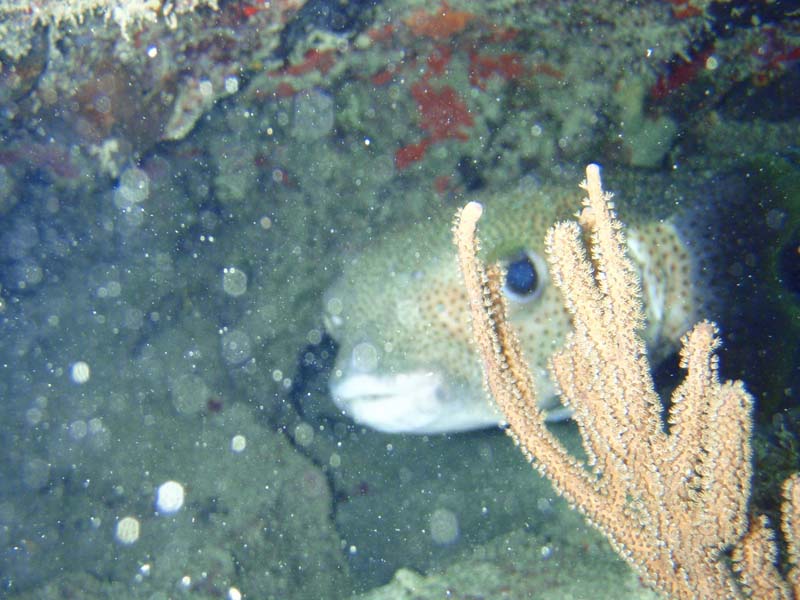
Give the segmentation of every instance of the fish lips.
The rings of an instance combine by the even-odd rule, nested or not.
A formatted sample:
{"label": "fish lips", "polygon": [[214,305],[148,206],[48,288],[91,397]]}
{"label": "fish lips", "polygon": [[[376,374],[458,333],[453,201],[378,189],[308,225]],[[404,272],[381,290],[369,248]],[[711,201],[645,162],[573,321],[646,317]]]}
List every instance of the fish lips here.
{"label": "fish lips", "polygon": [[332,381],[330,387],[333,400],[340,409],[357,423],[387,433],[433,434],[473,430],[501,424],[500,414],[487,402],[475,402],[466,397],[468,390],[444,385],[442,374],[431,371],[412,371],[394,374],[362,373],[346,373]]}

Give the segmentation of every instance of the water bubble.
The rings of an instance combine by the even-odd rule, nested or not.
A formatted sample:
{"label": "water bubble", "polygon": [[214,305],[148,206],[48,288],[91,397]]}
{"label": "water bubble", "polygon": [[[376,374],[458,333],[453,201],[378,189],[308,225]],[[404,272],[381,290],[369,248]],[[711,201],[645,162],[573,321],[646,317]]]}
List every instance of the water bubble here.
{"label": "water bubble", "polygon": [[246,333],[240,330],[232,330],[225,333],[222,337],[222,353],[224,360],[230,364],[237,365],[243,363],[251,357],[251,344],[250,339]]}

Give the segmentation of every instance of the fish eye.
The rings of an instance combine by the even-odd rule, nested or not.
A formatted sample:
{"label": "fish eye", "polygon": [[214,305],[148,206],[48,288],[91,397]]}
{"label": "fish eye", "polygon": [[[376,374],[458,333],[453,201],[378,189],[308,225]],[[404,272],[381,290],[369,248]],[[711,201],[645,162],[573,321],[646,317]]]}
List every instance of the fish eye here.
{"label": "fish eye", "polygon": [[535,253],[528,251],[521,251],[505,262],[505,277],[503,290],[510,299],[517,302],[527,302],[539,296],[543,287],[545,274],[544,261]]}

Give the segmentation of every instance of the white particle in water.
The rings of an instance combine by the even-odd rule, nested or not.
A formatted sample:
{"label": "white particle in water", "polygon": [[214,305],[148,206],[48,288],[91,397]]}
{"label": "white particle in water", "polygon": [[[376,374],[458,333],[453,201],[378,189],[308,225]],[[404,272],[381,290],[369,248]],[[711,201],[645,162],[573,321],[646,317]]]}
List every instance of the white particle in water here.
{"label": "white particle in water", "polygon": [[248,282],[246,273],[234,267],[223,268],[223,289],[225,293],[233,297],[238,297],[244,294],[247,290],[247,284]]}
{"label": "white particle in water", "polygon": [[184,487],[179,483],[175,481],[167,481],[159,486],[156,496],[156,507],[158,512],[164,514],[173,514],[180,510],[184,502]]}
{"label": "white particle in water", "polygon": [[375,370],[379,361],[379,352],[373,345],[367,342],[358,343],[353,349],[352,354],[352,363],[359,372],[371,372]]}
{"label": "white particle in water", "polygon": [[114,202],[117,207],[123,210],[129,209],[134,205],[143,202],[149,197],[150,187],[150,177],[145,171],[136,167],[128,167],[120,176],[119,185],[114,192]]}
{"label": "white particle in water", "polygon": [[295,94],[292,132],[296,138],[304,140],[314,140],[319,139],[331,132],[334,122],[334,107],[333,100],[329,94],[317,89],[311,89]]}
{"label": "white particle in water", "polygon": [[32,407],[27,410],[25,414],[27,423],[32,426],[36,426],[41,422],[43,418],[43,414],[42,410],[37,407]]}
{"label": "white particle in water", "polygon": [[230,364],[237,365],[243,363],[251,357],[251,344],[249,336],[243,331],[239,330],[232,330],[222,335],[222,354],[225,361]]}
{"label": "white particle in water", "polygon": [[459,536],[459,525],[457,516],[453,511],[443,508],[438,508],[430,515],[430,533],[434,543],[441,545],[447,545],[451,544],[457,540]]}
{"label": "white particle in water", "polygon": [[224,82],[224,86],[227,93],[232,94],[236,93],[239,88],[239,79],[233,75],[226,78]]}
{"label": "white particle in water", "polygon": [[23,465],[22,476],[22,480],[29,489],[38,491],[45,488],[49,481],[50,477],[50,469],[51,465],[45,460],[38,458],[33,458]]}
{"label": "white particle in water", "polygon": [[237,434],[232,438],[231,443],[231,448],[233,452],[240,453],[244,451],[246,447],[246,439],[244,435]]}
{"label": "white particle in water", "polygon": [[118,520],[115,531],[115,536],[118,542],[125,545],[130,545],[136,542],[140,535],[140,522],[134,517],[128,516]]}
{"label": "white particle in water", "polygon": [[211,394],[209,389],[204,380],[195,374],[185,373],[169,381],[168,385],[171,392],[172,403],[178,412],[182,414],[196,414],[206,409],[208,400]]}
{"label": "white particle in water", "polygon": [[302,447],[306,447],[310,446],[314,438],[314,431],[311,425],[307,423],[300,423],[295,427],[294,434],[294,439],[297,444]]}
{"label": "white particle in water", "polygon": [[78,440],[83,439],[86,435],[88,431],[88,427],[86,421],[78,419],[72,422],[69,427],[69,431],[70,435],[73,439]]}
{"label": "white particle in water", "polygon": [[86,383],[90,378],[90,367],[85,361],[76,361],[71,367],[71,377],[74,382],[80,384]]}

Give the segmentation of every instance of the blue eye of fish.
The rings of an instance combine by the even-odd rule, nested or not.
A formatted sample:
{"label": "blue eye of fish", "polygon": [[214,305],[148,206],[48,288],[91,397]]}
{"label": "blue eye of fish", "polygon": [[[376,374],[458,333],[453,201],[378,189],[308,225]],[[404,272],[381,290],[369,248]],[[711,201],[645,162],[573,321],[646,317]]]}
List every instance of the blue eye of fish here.
{"label": "blue eye of fish", "polygon": [[513,301],[522,302],[530,300],[539,295],[541,284],[541,275],[538,270],[539,262],[536,257],[526,252],[521,252],[506,264],[506,269],[504,285],[504,291]]}
{"label": "blue eye of fish", "polygon": [[524,256],[508,265],[506,276],[505,285],[512,291],[521,295],[527,295],[535,291],[537,283],[537,277],[535,267],[527,256]]}

